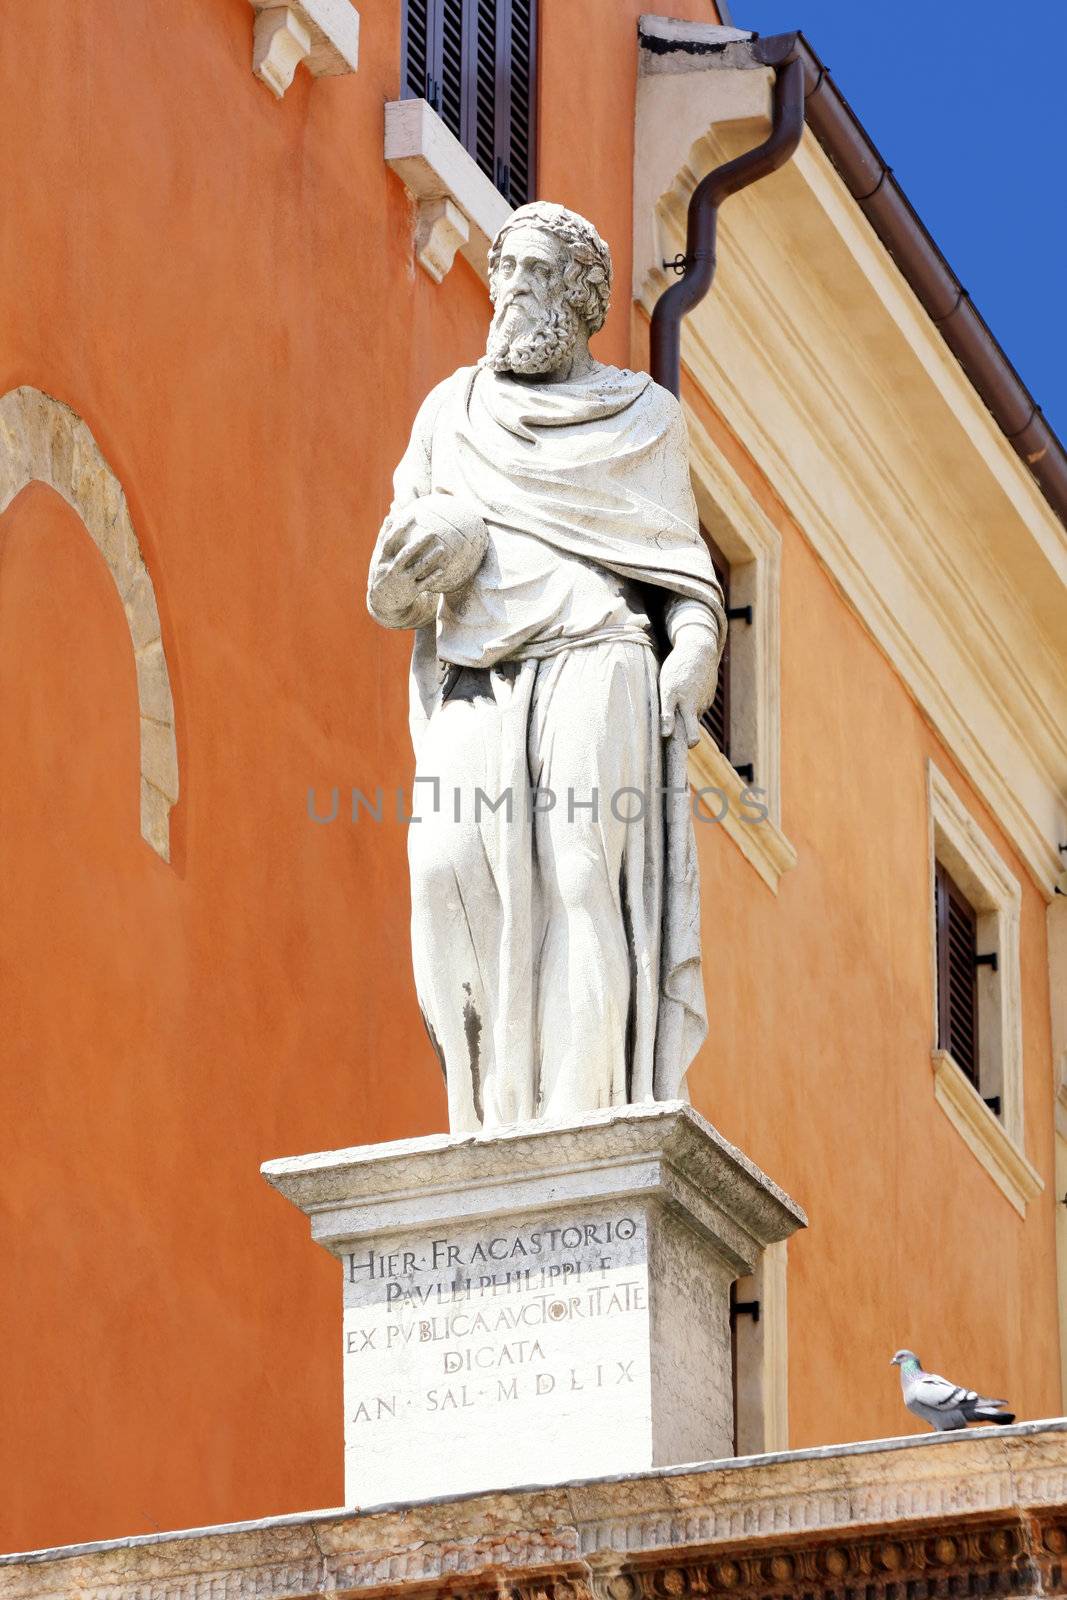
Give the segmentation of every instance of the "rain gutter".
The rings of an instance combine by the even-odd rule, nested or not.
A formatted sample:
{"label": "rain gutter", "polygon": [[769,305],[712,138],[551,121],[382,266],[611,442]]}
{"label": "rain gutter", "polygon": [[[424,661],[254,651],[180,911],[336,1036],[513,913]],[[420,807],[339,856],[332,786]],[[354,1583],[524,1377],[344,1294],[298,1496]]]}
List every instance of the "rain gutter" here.
{"label": "rain gutter", "polygon": [[682,264],[683,275],[659,297],[651,317],[650,366],[653,380],[680,397],[680,339],[682,318],[705,298],[715,274],[718,209],[723,200],[774,171],[790,159],[799,144],[804,128],[805,68],[797,53],[798,35],[785,35],[753,42],[748,47],[755,65],[775,67],[771,134],[765,142],[711,171],[696,186],[688,204],[686,248]]}
{"label": "rain gutter", "polygon": [[[1067,452],[875,147],[823,64],[801,33],[766,39],[751,34],[744,46],[736,40],[713,48],[703,44],[689,47],[710,57],[720,54],[723,66],[736,65],[739,48],[752,53],[745,65],[776,65],[767,55],[785,51],[786,41],[804,76],[804,119],[841,178],[1015,452],[1020,457],[1060,521],[1067,526]],[[687,48],[684,40],[670,42],[642,35],[642,47],[655,50]],[[653,327],[661,305],[686,284],[684,279],[664,292],[654,311]]]}

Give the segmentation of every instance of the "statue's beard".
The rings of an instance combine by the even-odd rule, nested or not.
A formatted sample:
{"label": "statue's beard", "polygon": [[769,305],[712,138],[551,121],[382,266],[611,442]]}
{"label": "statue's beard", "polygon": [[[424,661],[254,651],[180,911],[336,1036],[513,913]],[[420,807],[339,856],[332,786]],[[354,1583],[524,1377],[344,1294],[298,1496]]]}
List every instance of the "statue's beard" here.
{"label": "statue's beard", "polygon": [[535,375],[549,372],[566,365],[573,356],[578,340],[580,326],[577,314],[569,303],[563,302],[549,309],[532,311],[516,303],[506,303],[497,310],[491,325],[483,364],[498,372],[509,371],[519,375]]}

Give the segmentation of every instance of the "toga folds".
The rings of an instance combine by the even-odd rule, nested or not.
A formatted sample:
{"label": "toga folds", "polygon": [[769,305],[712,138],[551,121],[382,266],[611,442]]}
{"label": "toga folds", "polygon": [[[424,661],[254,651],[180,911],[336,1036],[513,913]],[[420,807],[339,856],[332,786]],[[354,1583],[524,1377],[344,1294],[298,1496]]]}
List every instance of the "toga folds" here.
{"label": "toga folds", "polygon": [[526,382],[480,367],[462,369],[432,391],[418,413],[370,571],[375,572],[385,538],[409,519],[413,503],[430,492],[448,492],[480,513],[489,531],[489,549],[471,584],[450,596],[422,595],[406,615],[378,620],[417,629],[411,676],[411,728],[417,766],[410,837],[413,960],[420,1006],[446,1073],[452,1132],[540,1117],[568,1117],[622,1103],[676,1097],[707,1029],[699,945],[699,887],[682,730],[659,736],[658,661],[678,623],[698,620],[726,638],[722,597],[698,523],[689,477],[685,423],[677,401],[645,375],[602,366],[580,381]]}

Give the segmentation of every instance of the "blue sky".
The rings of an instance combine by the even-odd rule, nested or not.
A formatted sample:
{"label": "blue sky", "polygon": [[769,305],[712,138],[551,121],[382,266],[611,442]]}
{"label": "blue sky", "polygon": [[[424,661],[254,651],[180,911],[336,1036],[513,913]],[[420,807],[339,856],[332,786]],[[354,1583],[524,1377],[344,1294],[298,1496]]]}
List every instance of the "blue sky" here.
{"label": "blue sky", "polygon": [[1067,0],[1031,0],[1019,7],[1007,0],[902,0],[894,6],[874,0],[729,0],[734,25],[767,34],[801,29],[823,61],[1060,438],[1067,442],[1067,336],[1063,325],[1067,295],[1067,90],[1061,60]]}

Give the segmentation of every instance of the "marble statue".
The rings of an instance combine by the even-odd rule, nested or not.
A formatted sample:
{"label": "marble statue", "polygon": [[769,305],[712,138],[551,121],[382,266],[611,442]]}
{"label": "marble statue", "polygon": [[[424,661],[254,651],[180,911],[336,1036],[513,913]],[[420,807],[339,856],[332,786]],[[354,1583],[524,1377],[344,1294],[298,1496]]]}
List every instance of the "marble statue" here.
{"label": "marble statue", "polygon": [[677,400],[645,375],[600,364],[587,348],[609,309],[610,251],[589,222],[560,206],[539,202],[515,210],[491,246],[490,287],[494,310],[485,357],[436,386],[422,405],[394,480],[394,498],[371,560],[369,611],[384,626],[414,630],[410,713],[417,772],[409,837],[414,973],[422,1014],[446,1074],[451,1131],[459,1132],[537,1119],[562,1119],[621,1104],[680,1097],[688,1065],[707,1031],[699,942],[699,890],[685,752],[698,739],[698,718],[712,701],[727,619],[689,484],[685,422]]}

